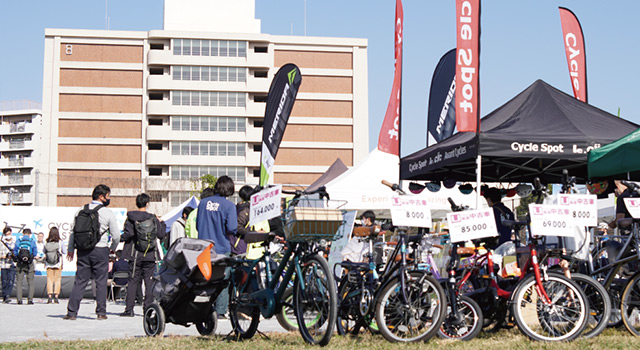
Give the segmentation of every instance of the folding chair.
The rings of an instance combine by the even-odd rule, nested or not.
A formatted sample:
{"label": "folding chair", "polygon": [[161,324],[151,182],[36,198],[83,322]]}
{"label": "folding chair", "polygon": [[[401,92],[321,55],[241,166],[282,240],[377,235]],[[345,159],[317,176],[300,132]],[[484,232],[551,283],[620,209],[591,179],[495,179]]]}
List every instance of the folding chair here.
{"label": "folding chair", "polygon": [[127,283],[122,284],[118,284],[114,281],[122,279],[128,280],[129,276],[129,275],[128,271],[116,271],[114,273],[110,283],[111,293],[112,299],[115,303],[116,301],[116,296],[114,292],[114,288],[118,288],[118,296],[120,296],[121,295],[123,290],[125,291],[125,295],[126,297]]}

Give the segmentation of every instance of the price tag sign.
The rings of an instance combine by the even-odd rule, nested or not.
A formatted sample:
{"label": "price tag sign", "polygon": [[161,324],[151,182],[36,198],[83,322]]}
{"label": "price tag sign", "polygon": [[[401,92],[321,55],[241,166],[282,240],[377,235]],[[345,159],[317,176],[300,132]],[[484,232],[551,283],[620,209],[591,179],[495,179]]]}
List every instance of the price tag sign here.
{"label": "price tag sign", "polygon": [[282,194],[282,185],[276,185],[276,186],[267,188],[251,196],[250,201],[250,217],[249,219],[250,225],[255,225],[272,218],[276,217],[280,215],[280,206]]}
{"label": "price tag sign", "polygon": [[420,227],[431,228],[432,224],[431,213],[426,199],[418,199],[412,196],[393,196],[391,199],[391,212],[392,222],[394,226],[401,226]]}
{"label": "price tag sign", "polygon": [[626,207],[630,214],[634,219],[640,219],[640,198],[623,198]]}
{"label": "price tag sign", "polygon": [[529,204],[529,211],[531,219],[531,234],[538,236],[558,236],[573,237],[575,236],[575,232],[574,228],[576,225],[573,219],[572,210],[566,206],[558,205]]}
{"label": "price tag sign", "polygon": [[489,208],[487,209],[477,210],[447,213],[447,220],[449,227],[451,242],[461,242],[489,237],[498,236],[493,209]]}
{"label": "price tag sign", "polygon": [[575,225],[580,226],[594,227],[597,226],[597,196],[588,194],[559,194],[557,204],[566,208],[569,208]]}

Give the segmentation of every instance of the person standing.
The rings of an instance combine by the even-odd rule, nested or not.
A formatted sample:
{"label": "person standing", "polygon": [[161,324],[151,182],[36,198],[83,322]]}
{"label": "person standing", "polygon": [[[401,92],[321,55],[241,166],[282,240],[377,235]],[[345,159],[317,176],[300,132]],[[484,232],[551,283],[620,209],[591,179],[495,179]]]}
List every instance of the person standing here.
{"label": "person standing", "polygon": [[44,232],[40,232],[35,235],[36,237],[36,244],[38,253],[37,254],[35,258],[36,263],[41,263],[45,266],[44,259],[45,261],[44,250],[45,241],[44,238]]}
{"label": "person standing", "polygon": [[494,249],[506,242],[512,241],[512,228],[502,223],[507,220],[514,220],[514,213],[501,202],[502,194],[498,188],[492,187],[484,191],[483,197],[484,196],[489,207],[493,208],[496,223],[496,227],[500,237],[495,238],[491,237],[483,240],[487,249]]}
{"label": "person standing", "polygon": [[[92,201],[77,212],[74,222],[74,227],[70,235],[67,252],[67,261],[73,261],[75,249],[78,255],[76,263],[77,268],[74,285],[67,306],[67,313],[63,319],[75,321],[86,285],[90,280],[94,280],[96,288],[96,312],[98,320],[106,320],[107,279],[108,275],[109,252],[116,249],[120,241],[120,232],[116,218],[113,212],[106,207],[110,204],[110,188],[103,183],[94,188],[92,195]],[[95,223],[95,214],[97,214],[97,243],[87,244],[86,237],[93,237],[93,234],[87,235],[86,226],[92,227]],[[92,223],[87,225],[88,220]],[[112,239],[109,245],[109,238]]]}
{"label": "person standing", "polygon": [[157,240],[166,237],[166,227],[164,221],[158,219],[156,215],[152,214],[147,211],[148,205],[151,197],[143,192],[136,197],[136,203],[137,211],[128,211],[122,239],[125,243],[123,250],[123,258],[129,261],[130,269],[130,274],[127,285],[128,285],[125,310],[119,315],[122,317],[133,317],[135,301],[137,289],[141,287],[141,281],[143,281],[145,287],[144,300],[144,309],[150,306],[153,300],[152,291],[152,279],[156,264],[160,259]]}
{"label": "person standing", "polygon": [[61,274],[63,266],[63,261],[62,257],[64,254],[63,247],[60,243],[59,229],[55,226],[50,229],[49,234],[43,248],[45,265],[47,277],[47,282],[48,304],[54,303],[57,304],[59,303],[58,297],[60,293],[61,285]]}
{"label": "person standing", "polygon": [[16,237],[12,235],[12,231],[10,227],[6,227],[3,229],[2,242],[5,244],[0,244],[0,261],[2,289],[3,303],[10,303],[10,296],[14,285],[16,273],[16,266],[13,257],[13,252],[16,242]]}
{"label": "person standing", "polygon": [[[236,236],[238,223],[236,208],[234,204],[225,198],[232,196],[234,192],[234,184],[232,179],[226,175],[218,178],[214,187],[212,196],[205,197],[205,190],[198,208],[196,223],[199,239],[206,239],[214,242],[215,253],[229,256],[231,251],[231,245],[228,236]],[[219,318],[224,319],[228,308],[228,293],[225,289],[218,297],[216,301],[216,309]],[[225,271],[226,276],[229,272],[229,267]]]}
{"label": "person standing", "polygon": [[34,258],[38,253],[35,239],[32,237],[30,229],[27,228],[23,230],[23,235],[18,239],[14,249],[14,255],[18,258],[17,265],[16,283],[17,291],[17,304],[22,304],[22,298],[23,294],[22,285],[24,277],[26,274],[28,290],[28,304],[33,304],[33,298],[35,290],[34,280],[35,272],[35,263]]}
{"label": "person standing", "polygon": [[180,217],[172,224],[170,232],[169,242],[169,246],[167,249],[178,239],[186,236],[185,229],[186,225],[186,221],[189,215],[194,209],[193,207],[186,206],[183,210]]}

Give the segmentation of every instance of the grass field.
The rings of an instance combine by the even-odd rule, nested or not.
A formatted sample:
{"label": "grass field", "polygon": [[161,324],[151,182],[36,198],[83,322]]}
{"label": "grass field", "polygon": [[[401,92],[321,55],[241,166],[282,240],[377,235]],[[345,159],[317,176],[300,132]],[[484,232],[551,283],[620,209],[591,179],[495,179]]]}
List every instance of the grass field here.
{"label": "grass field", "polygon": [[[346,337],[334,336],[328,346],[324,348],[329,350],[348,349],[364,349],[368,350],[387,349],[439,349],[444,348],[448,350],[459,349],[469,350],[546,349],[578,349],[582,350],[591,349],[631,349],[640,347],[640,338],[633,337],[624,329],[608,329],[598,337],[588,340],[582,339],[569,343],[540,343],[531,341],[521,335],[517,329],[503,330],[494,334],[482,334],[477,338],[469,342],[446,341],[435,338],[427,343],[393,344],[386,341],[380,336],[374,336],[366,334],[356,337]],[[270,339],[265,339],[258,336],[249,341],[239,342],[226,340],[223,336],[207,337],[194,337],[176,336],[160,338],[133,338],[98,341],[31,341],[16,343],[0,343],[0,349],[111,349],[137,350],[142,349],[167,350],[186,349],[190,350],[203,349],[245,350],[272,349],[291,349],[310,348],[296,332],[287,334],[269,334]]]}

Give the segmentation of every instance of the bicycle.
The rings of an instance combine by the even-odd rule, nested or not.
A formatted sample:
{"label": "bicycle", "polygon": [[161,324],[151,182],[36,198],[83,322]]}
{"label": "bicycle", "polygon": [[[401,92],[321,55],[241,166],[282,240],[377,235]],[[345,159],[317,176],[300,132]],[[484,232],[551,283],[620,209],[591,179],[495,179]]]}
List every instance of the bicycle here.
{"label": "bicycle", "polygon": [[[261,315],[265,318],[270,318],[287,306],[293,306],[299,330],[304,340],[309,344],[325,346],[330,340],[335,326],[337,310],[336,284],[326,261],[313,241],[323,237],[334,236],[328,233],[316,233],[302,234],[295,231],[296,220],[293,216],[297,205],[301,203],[300,196],[310,194],[301,192],[290,203],[288,208],[283,215],[287,239],[286,246],[282,259],[273,272],[271,254],[267,249],[262,257],[256,260],[248,260],[241,256],[232,258],[233,269],[231,274],[229,312],[233,331],[238,339],[248,339],[253,337],[257,331]],[[244,238],[247,243],[263,242],[266,246],[277,237],[272,233],[248,232]],[[290,280],[293,280],[293,305],[284,302],[284,295]],[[258,266],[262,266],[264,270],[263,275]]]}
{"label": "bicycle", "polygon": [[[472,291],[465,294],[482,305],[485,318],[494,320],[498,328],[503,320],[513,319],[522,333],[534,341],[568,341],[578,338],[586,326],[588,305],[587,298],[582,290],[577,284],[561,274],[547,271],[545,267],[538,264],[537,246],[539,239],[529,234],[528,245],[529,257],[524,266],[520,277],[499,280],[494,269],[493,256],[491,250],[481,255],[476,247],[473,254],[470,258],[462,277],[458,282],[458,289],[465,290],[467,282],[473,283]],[[517,231],[525,227],[530,230],[529,218],[526,222],[506,220],[502,222]],[[536,178],[535,187],[538,193],[537,204],[542,197],[542,187]],[[480,275],[480,271],[486,264],[488,275]]]}

